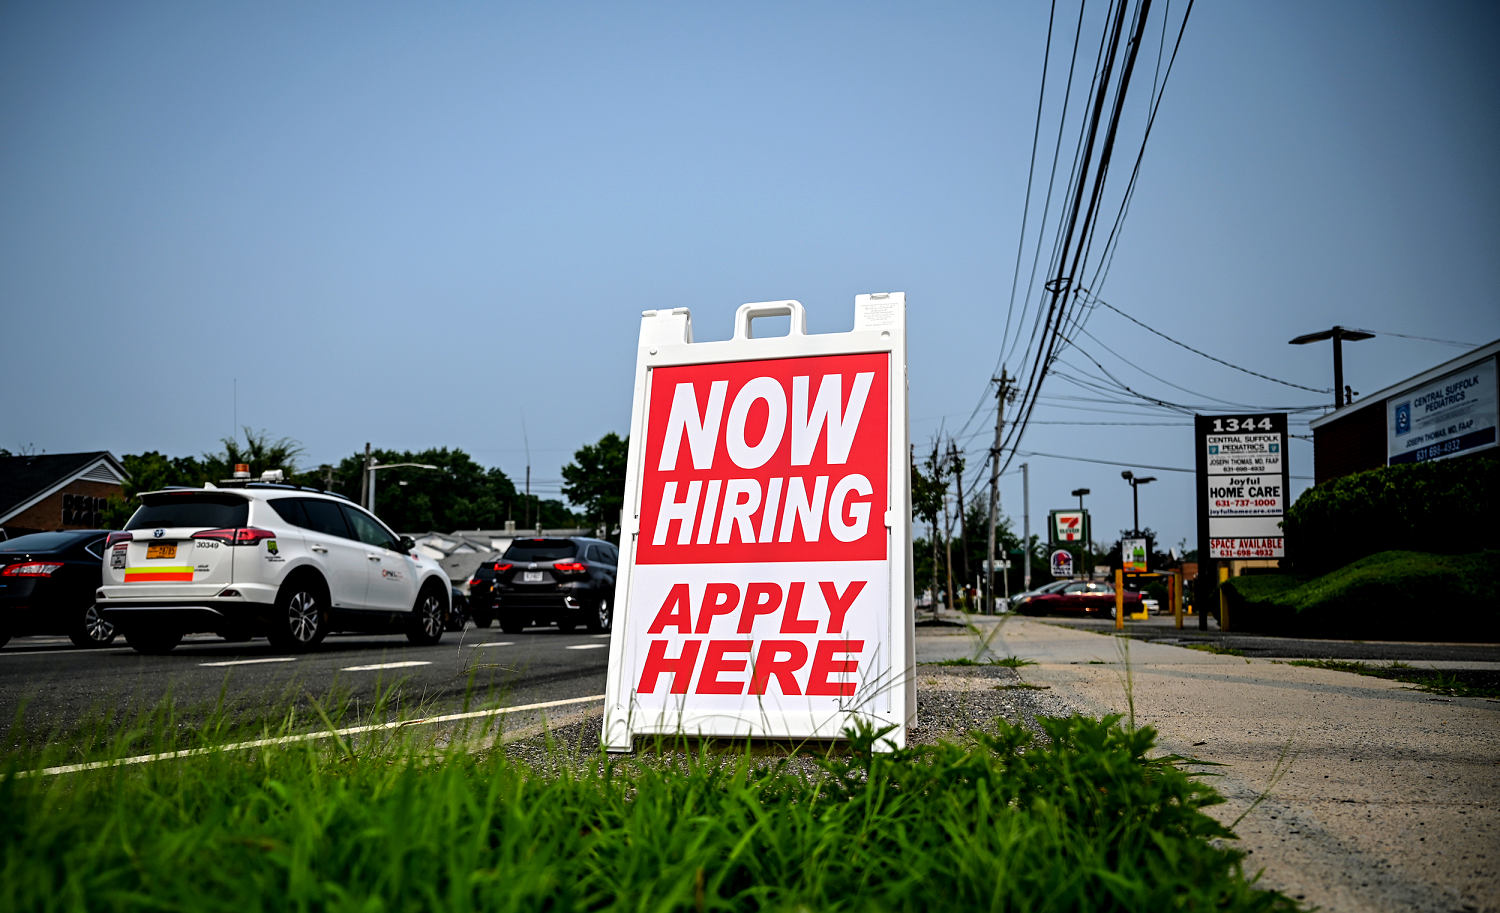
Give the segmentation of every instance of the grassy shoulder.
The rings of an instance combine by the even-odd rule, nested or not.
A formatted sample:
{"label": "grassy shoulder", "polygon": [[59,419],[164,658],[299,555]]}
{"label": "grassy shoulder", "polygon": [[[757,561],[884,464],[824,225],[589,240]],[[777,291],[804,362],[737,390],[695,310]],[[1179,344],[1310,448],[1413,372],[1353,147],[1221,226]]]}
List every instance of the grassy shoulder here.
{"label": "grassy shoulder", "polygon": [[1495,597],[1495,581],[1500,578],[1500,550],[1456,555],[1391,550],[1371,555],[1326,574],[1310,578],[1279,574],[1234,577],[1224,587],[1236,628],[1275,633],[1362,637],[1390,636],[1487,640],[1500,638],[1500,604]]}
{"label": "grassy shoulder", "polygon": [[1353,661],[1321,659],[1317,660],[1287,660],[1287,664],[1355,673],[1362,675],[1392,680],[1414,685],[1421,690],[1436,694],[1464,697],[1500,698],[1500,673],[1486,670],[1439,670],[1414,667],[1404,663],[1373,664]]}
{"label": "grassy shoulder", "polygon": [[562,754],[529,764],[497,751],[474,754],[398,731],[354,742],[303,743],[57,776],[19,776],[13,757],[0,769],[0,802],[8,823],[0,832],[0,908],[31,910],[553,910],[1297,910],[1289,898],[1257,889],[1241,868],[1241,855],[1221,842],[1230,833],[1202,810],[1222,800],[1177,758],[1151,756],[1154,732],[1124,728],[1117,719],[1042,718],[1043,739],[1003,721],[963,739],[881,755],[868,731],[834,752],[773,759],[667,743],[624,760]]}

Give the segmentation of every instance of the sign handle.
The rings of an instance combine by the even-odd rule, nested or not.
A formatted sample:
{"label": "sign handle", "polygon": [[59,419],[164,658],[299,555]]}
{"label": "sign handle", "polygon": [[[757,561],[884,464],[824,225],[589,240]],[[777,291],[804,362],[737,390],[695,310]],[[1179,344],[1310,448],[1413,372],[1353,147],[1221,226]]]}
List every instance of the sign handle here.
{"label": "sign handle", "polygon": [[805,308],[798,300],[785,300],[783,301],[744,303],[736,310],[734,339],[742,340],[751,338],[749,325],[754,318],[788,316],[790,320],[789,337],[807,336]]}

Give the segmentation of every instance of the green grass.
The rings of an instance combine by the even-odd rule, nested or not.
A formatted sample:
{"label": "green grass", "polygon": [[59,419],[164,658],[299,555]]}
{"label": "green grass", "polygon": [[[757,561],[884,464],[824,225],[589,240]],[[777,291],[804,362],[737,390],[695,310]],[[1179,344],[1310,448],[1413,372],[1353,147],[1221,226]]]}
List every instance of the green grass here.
{"label": "green grass", "polygon": [[1224,646],[1220,644],[1208,642],[1200,643],[1180,643],[1176,645],[1191,649],[1221,655],[1244,656],[1243,651],[1235,648]]}
{"label": "green grass", "polygon": [[989,666],[1001,666],[1011,668],[1017,668],[1038,664],[1034,661],[1012,656],[985,660],[980,660],[972,658],[962,658],[920,663],[924,666],[947,666],[966,667]]}
{"label": "green grass", "polygon": [[1450,696],[1500,698],[1500,672],[1459,670],[1450,671],[1416,668],[1404,663],[1395,662],[1385,665],[1377,665],[1341,660],[1287,660],[1288,664],[1348,672],[1413,684],[1423,691]]}
{"label": "green grass", "polygon": [[1121,727],[1119,719],[1039,718],[1044,739],[1003,721],[966,738],[884,755],[871,750],[879,734],[865,730],[834,750],[775,758],[668,740],[627,760],[553,750],[542,760],[526,764],[501,750],[474,753],[407,729],[53,776],[22,776],[14,755],[0,759],[0,910],[386,911],[967,910],[1297,910],[1287,897],[1258,889],[1242,872],[1240,854],[1220,842],[1230,833],[1202,810],[1222,800],[1175,757],[1152,757],[1154,732]]}

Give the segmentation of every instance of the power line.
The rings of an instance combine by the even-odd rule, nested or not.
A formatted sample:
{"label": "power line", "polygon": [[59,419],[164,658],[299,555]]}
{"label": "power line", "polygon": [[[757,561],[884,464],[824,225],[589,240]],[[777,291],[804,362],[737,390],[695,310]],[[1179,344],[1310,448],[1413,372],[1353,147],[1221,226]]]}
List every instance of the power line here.
{"label": "power line", "polygon": [[1422,336],[1374,330],[1369,330],[1379,336],[1391,336],[1464,348],[1473,348],[1477,347],[1476,343],[1440,339]]}
{"label": "power line", "polygon": [[[1142,464],[1133,462],[1125,462],[1095,458],[1032,451],[1018,452],[1019,455],[1029,457],[1044,457],[1106,465],[1128,467],[1138,469],[1148,469],[1156,471],[1196,474],[1196,469],[1189,468]],[[1291,475],[1290,478],[1299,480],[1312,481],[1314,476]]]}
{"label": "power line", "polygon": [[1092,302],[1108,309],[1167,341],[1211,361],[1247,374],[1282,385],[1315,393],[1324,394],[1332,392],[1331,388],[1314,388],[1278,379],[1226,361],[1195,348],[1169,336],[1130,315],[1101,298],[1091,297]]}

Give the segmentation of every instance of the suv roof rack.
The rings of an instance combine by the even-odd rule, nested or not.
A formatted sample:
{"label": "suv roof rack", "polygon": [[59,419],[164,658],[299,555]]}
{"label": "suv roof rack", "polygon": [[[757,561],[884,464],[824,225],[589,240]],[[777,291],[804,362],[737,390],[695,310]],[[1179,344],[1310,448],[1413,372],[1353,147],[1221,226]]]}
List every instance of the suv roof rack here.
{"label": "suv roof rack", "polygon": [[313,486],[296,484],[289,482],[276,482],[240,479],[232,479],[219,482],[217,486],[221,488],[283,490],[312,492],[337,497],[346,500],[350,500],[347,496],[339,492]]}

